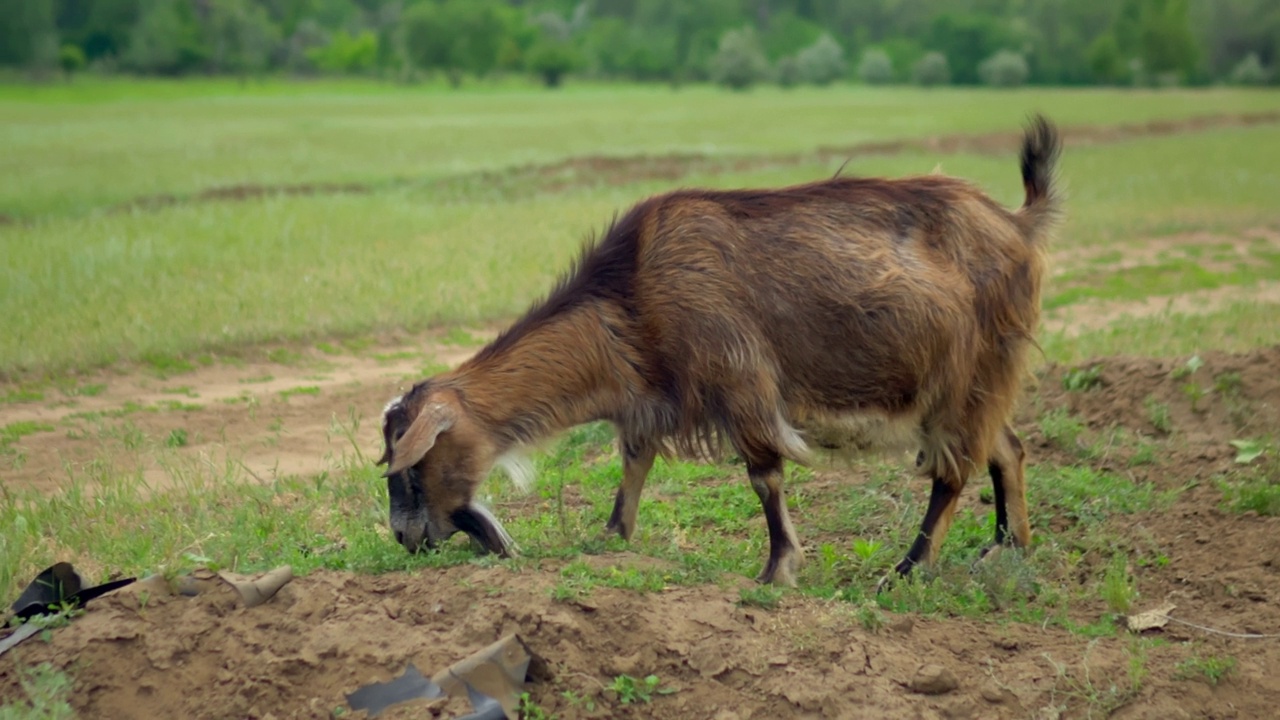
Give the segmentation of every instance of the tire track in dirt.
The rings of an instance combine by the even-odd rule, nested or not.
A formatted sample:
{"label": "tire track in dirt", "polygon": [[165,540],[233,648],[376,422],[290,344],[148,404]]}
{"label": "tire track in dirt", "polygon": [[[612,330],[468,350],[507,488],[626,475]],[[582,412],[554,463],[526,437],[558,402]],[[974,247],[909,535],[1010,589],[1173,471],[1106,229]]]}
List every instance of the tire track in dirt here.
{"label": "tire track in dirt", "polygon": [[[110,207],[111,213],[155,210],[182,204],[254,200],[266,197],[366,193],[388,187],[421,186],[424,190],[450,196],[478,186],[498,190],[510,196],[559,193],[599,185],[624,185],[653,180],[673,181],[697,173],[729,173],[917,151],[938,154],[971,153],[989,155],[1006,155],[1015,151],[1022,136],[1020,132],[995,132],[983,134],[952,134],[913,139],[868,142],[845,146],[820,146],[813,152],[714,156],[702,153],[680,153],[634,156],[593,155],[573,157],[550,163],[523,165],[496,171],[484,171],[430,181],[399,180],[386,183],[309,183],[270,185],[250,183],[215,187],[187,195],[168,194],[144,196]],[[1280,111],[1240,114],[1199,116],[1181,120],[1162,120],[1120,125],[1087,125],[1062,128],[1065,143],[1072,148],[1117,143],[1144,137],[1159,137],[1233,127],[1249,127],[1280,122]]]}

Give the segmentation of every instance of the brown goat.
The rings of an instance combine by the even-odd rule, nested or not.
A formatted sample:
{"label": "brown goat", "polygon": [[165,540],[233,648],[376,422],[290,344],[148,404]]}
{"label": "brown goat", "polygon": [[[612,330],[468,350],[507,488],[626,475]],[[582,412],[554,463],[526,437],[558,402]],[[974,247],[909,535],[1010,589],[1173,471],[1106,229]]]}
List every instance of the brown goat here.
{"label": "brown goat", "polygon": [[[520,449],[578,424],[605,419],[616,427],[625,467],[608,528],[630,539],[645,479],[658,453],[709,459],[729,445],[743,458],[766,519],[771,548],[759,580],[793,585],[802,553],[783,498],[783,459],[806,463],[815,458],[811,446],[842,453],[892,449],[918,451],[917,467],[932,479],[932,492],[917,539],[897,567],[899,575],[936,557],[967,479],[986,466],[993,480],[996,511],[995,548],[1008,540],[1023,548],[1031,542],[1024,486],[1025,451],[1009,423],[1039,319],[1044,250],[1058,214],[1052,174],[1060,148],[1057,130],[1038,115],[1027,128],[1020,153],[1025,205],[1011,213],[969,183],[937,174],[893,180],[843,177],[775,190],[680,190],[641,201],[584,251],[572,272],[515,324],[460,367],[423,381],[386,407],[383,422],[391,521],[397,540],[413,553],[463,530],[490,551],[508,555],[513,543],[492,514],[472,498],[495,464],[520,457]],[[528,476],[527,460],[512,477]]]}

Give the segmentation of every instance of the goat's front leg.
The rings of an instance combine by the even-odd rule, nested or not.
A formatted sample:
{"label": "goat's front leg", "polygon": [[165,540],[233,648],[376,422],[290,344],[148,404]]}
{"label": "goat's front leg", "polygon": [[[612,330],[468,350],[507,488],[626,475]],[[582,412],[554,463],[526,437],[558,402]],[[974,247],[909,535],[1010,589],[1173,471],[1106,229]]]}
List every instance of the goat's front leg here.
{"label": "goat's front leg", "polygon": [[606,532],[615,532],[626,540],[630,540],[636,527],[639,502],[643,488],[656,456],[656,449],[650,444],[644,442],[620,438],[619,446],[623,459],[623,477],[622,482],[616,494],[614,508],[606,526]]}
{"label": "goat's front leg", "polygon": [[762,503],[766,520],[770,544],[769,557],[757,580],[762,583],[796,587],[796,575],[803,560],[802,550],[790,519],[782,486],[783,466],[781,458],[776,455],[764,463],[748,462],[748,473],[752,486]]}

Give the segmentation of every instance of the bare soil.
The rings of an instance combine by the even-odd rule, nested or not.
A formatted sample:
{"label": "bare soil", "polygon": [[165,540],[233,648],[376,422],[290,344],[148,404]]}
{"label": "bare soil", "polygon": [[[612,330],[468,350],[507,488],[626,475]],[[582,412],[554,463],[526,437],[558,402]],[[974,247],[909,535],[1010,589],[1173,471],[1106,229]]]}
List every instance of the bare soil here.
{"label": "bare soil", "polygon": [[[429,674],[514,631],[546,662],[548,671],[529,686],[533,699],[557,717],[770,718],[1034,718],[1103,716],[1108,704],[1118,704],[1114,718],[1267,718],[1280,701],[1280,640],[1223,637],[1176,623],[1155,632],[1171,642],[1148,652],[1140,691],[1121,702],[1108,702],[1110,687],[1129,687],[1130,637],[1093,640],[1056,628],[964,618],[933,619],[891,614],[886,628],[867,630],[849,605],[789,594],[774,610],[742,606],[737,592],[754,584],[749,578],[729,578],[722,586],[676,587],[646,595],[599,587],[585,600],[559,603],[550,597],[559,565],[549,560],[537,568],[465,567],[372,577],[324,570],[297,579],[267,604],[246,610],[227,595],[142,599],[135,587],[92,602],[86,614],[44,642],[33,639],[0,659],[0,697],[18,693],[17,666],[48,661],[75,674],[74,704],[84,717],[328,718],[358,686],[399,676],[409,661]],[[1128,469],[1119,454],[1090,462],[1169,489],[1191,485],[1168,510],[1117,519],[1113,531],[1132,542],[1157,547],[1170,563],[1134,569],[1143,609],[1174,601],[1174,617],[1235,633],[1280,633],[1280,518],[1226,512],[1210,479],[1233,465],[1230,439],[1280,428],[1280,346],[1241,355],[1207,353],[1193,378],[1208,386],[1226,376],[1225,390],[1192,403],[1177,372],[1187,359],[1105,358],[1078,367],[1101,366],[1100,385],[1083,393],[1063,390],[1064,367],[1044,367],[1017,423],[1035,462],[1083,462],[1042,435],[1036,418],[1051,408],[1069,408],[1096,434],[1119,427],[1161,438],[1146,406],[1149,397],[1168,406],[1174,430],[1155,464]],[[290,365],[208,368],[163,381],[137,374],[112,379],[106,391],[74,408],[27,403],[0,408],[0,424],[19,418],[61,423],[78,410],[175,397],[161,386],[183,385],[205,409],[132,413],[122,418],[155,435],[180,427],[200,437],[182,452],[242,454],[261,472],[311,472],[324,467],[334,447],[323,426],[352,412],[364,421],[356,440],[366,454],[378,452],[376,416],[385,400],[407,384],[426,358],[453,364],[472,351],[423,338],[359,357],[329,358],[322,379],[305,358]],[[54,490],[63,474],[60,464],[120,449],[118,443],[68,439],[61,428],[21,439],[27,465],[4,481]],[[657,675],[667,691],[646,703],[625,705],[606,687],[619,675]],[[1177,664],[1193,654],[1236,658],[1236,670],[1219,684],[1178,675]],[[933,696],[913,690],[913,677],[928,663],[954,674],[957,688]],[[456,703],[432,708],[403,708],[382,717],[455,717],[468,709]],[[1107,608],[1100,598],[1071,610],[1080,624],[1095,621]],[[320,393],[279,398],[279,392],[300,385],[320,386]],[[222,403],[246,391],[259,399],[255,418],[245,402]],[[273,423],[282,428],[277,445],[262,444]],[[597,562],[633,562],[625,553],[596,557]],[[840,479],[847,484],[867,479],[855,468]],[[245,384],[241,380],[270,374],[271,381]]]}

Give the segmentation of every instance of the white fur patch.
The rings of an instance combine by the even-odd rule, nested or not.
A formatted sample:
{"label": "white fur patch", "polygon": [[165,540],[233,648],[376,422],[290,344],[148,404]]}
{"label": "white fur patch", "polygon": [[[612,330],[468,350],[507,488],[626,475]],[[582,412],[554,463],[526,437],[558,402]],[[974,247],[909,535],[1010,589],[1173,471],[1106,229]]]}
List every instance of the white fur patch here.
{"label": "white fur patch", "polygon": [[519,450],[512,450],[499,457],[496,461],[496,465],[501,468],[516,487],[522,491],[529,491],[536,477],[536,469],[531,459]]}

